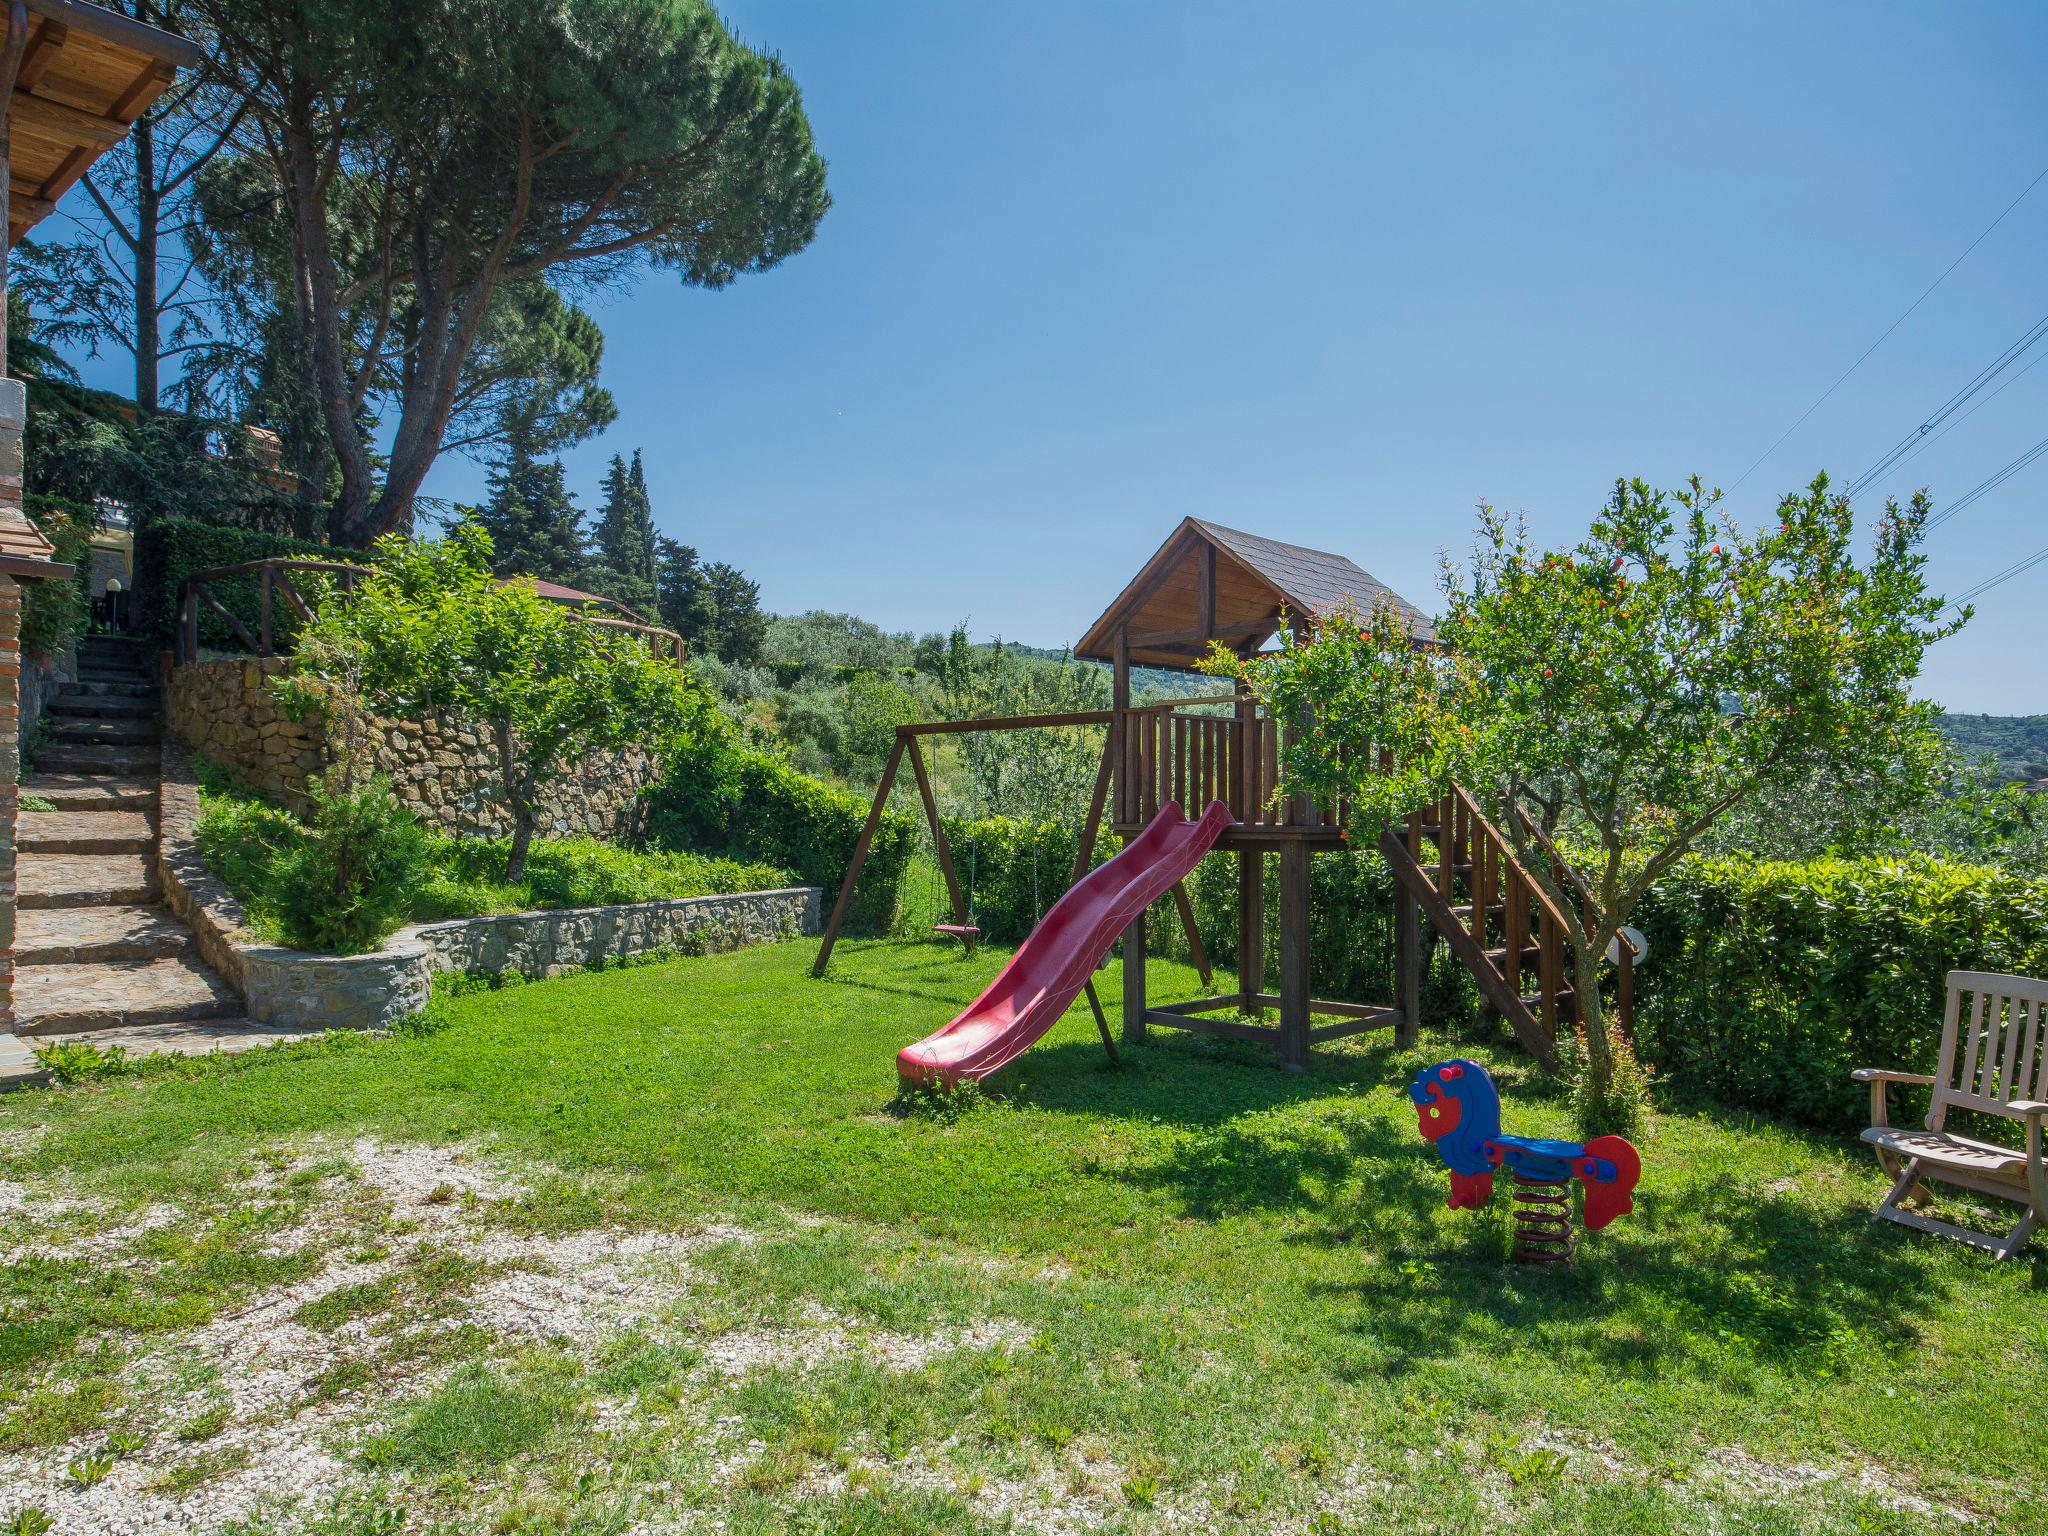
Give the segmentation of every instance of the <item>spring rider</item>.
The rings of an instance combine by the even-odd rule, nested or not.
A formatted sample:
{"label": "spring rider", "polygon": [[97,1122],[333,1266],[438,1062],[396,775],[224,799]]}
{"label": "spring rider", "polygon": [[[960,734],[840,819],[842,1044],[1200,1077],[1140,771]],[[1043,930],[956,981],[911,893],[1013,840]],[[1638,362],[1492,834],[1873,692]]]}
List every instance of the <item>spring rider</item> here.
{"label": "spring rider", "polygon": [[1607,1134],[1584,1144],[1502,1134],[1498,1093],[1485,1069],[1471,1060],[1453,1059],[1420,1070],[1408,1092],[1416,1107],[1421,1134],[1434,1145],[1451,1173],[1450,1209],[1481,1206],[1491,1197],[1494,1172],[1504,1166],[1510,1171],[1515,1209],[1514,1258],[1518,1261],[1569,1264],[1576,1248],[1570,1182],[1578,1178],[1583,1188],[1583,1221],[1588,1232],[1597,1230],[1633,1208],[1632,1194],[1642,1167],[1638,1151],[1625,1138]]}

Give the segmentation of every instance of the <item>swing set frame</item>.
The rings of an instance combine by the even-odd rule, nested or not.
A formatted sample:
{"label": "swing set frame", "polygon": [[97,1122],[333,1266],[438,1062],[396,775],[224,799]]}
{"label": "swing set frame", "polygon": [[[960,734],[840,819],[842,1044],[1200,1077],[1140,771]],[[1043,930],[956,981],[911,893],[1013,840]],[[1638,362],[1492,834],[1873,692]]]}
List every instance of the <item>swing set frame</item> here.
{"label": "swing set frame", "polygon": [[[1010,730],[1100,726],[1111,727],[1106,737],[1067,886],[1086,874],[1108,805],[1117,752],[1118,711],[1113,709],[905,724],[896,727],[896,738],[823,935],[812,973],[815,978],[823,975],[904,760],[909,761],[955,922],[935,925],[935,931],[959,937],[970,954],[980,931],[972,923],[970,906],[960,886],[950,844],[940,816],[930,770],[919,741],[924,737]],[[1213,984],[1212,970],[1184,884],[1176,881],[1171,894],[1205,990]],[[1092,978],[1084,987],[1104,1046],[1112,1061],[1116,1056],[1115,1041]],[[1144,707],[1163,711],[1212,700],[1175,700]]]}

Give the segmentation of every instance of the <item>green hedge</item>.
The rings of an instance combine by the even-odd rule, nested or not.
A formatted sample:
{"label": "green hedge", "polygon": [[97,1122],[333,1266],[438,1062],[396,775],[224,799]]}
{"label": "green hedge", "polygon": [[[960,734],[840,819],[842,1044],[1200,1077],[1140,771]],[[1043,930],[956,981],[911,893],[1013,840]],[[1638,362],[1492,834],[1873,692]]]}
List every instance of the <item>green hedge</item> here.
{"label": "green hedge", "polygon": [[53,495],[31,494],[24,499],[26,512],[53,546],[52,560],[74,566],[74,576],[68,581],[29,580],[23,583],[20,646],[26,658],[41,658],[58,654],[85,632],[90,614],[93,515],[90,506]]}
{"label": "green hedge", "polygon": [[2048,879],[1928,859],[1824,859],[1800,864],[1703,857],[1689,861],[1654,889],[1635,919],[1653,944],[1650,960],[1638,973],[1638,1043],[1667,1086],[1830,1128],[1854,1129],[1866,1123],[1868,1092],[1847,1079],[1857,1065],[1931,1072],[1938,1046],[1945,975],[1959,967],[2048,976]]}
{"label": "green hedge", "polygon": [[[136,534],[135,581],[140,597],[139,630],[170,644],[175,638],[179,596],[186,578],[200,570],[275,557],[295,557],[363,563],[364,554],[282,534],[214,525],[187,518],[161,518],[146,523]],[[209,585],[212,592],[255,634],[260,610],[257,579],[249,575]],[[211,610],[202,610],[200,632],[203,646],[227,649],[241,648],[227,625]],[[274,621],[282,626],[291,620],[288,604],[280,603],[275,610]]]}
{"label": "green hedge", "polygon": [[[679,850],[710,851],[766,861],[791,870],[802,883],[824,886],[828,904],[835,898],[870,807],[867,798],[828,786],[769,753],[707,741],[675,753],[660,780],[643,795],[649,836],[659,846]],[[900,882],[918,841],[915,819],[890,810],[878,826],[849,920],[855,931],[886,932],[895,916]]]}

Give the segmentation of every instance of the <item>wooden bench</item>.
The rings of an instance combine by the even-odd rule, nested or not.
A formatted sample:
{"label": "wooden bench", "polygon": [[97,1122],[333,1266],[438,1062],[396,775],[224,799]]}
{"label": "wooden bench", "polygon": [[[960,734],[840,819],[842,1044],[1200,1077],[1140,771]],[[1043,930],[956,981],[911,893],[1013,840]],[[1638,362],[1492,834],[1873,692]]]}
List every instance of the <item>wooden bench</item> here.
{"label": "wooden bench", "polygon": [[[2044,1160],[2043,1124],[2048,1108],[2048,981],[1993,973],[1950,972],[1938,1065],[1933,1075],[1865,1068],[1852,1073],[1854,1080],[1870,1084],[1873,1123],[1862,1135],[1894,1182],[1874,1216],[1984,1248],[2004,1260],[2021,1250],[2048,1206],[2048,1160]],[[1904,1202],[1928,1179],[2019,1203],[2025,1208],[2018,1224],[2001,1240],[1902,1207]],[[1946,1128],[1950,1110],[1975,1111],[2024,1124],[2024,1151],[1952,1133]],[[1931,1088],[1930,1109],[1921,1130],[1890,1125],[1888,1089],[1894,1083]]]}

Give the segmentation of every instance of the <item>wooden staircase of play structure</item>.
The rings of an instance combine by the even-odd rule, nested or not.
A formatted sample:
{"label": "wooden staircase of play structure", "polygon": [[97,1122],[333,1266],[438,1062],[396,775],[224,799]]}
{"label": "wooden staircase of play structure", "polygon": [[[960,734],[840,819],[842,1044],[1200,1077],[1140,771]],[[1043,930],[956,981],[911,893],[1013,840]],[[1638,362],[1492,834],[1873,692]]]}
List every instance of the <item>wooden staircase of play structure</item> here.
{"label": "wooden staircase of play structure", "polygon": [[[1488,1003],[1503,1015],[1525,1047],[1546,1062],[1554,1057],[1558,1028],[1577,1019],[1569,928],[1555,901],[1517,857],[1511,844],[1462,787],[1454,786],[1449,794],[1384,833],[1380,845],[1393,873],[1474,978]],[[1621,1023],[1627,1029],[1631,987],[1626,945],[1617,988]],[[1579,877],[1559,860],[1570,880]]]}

